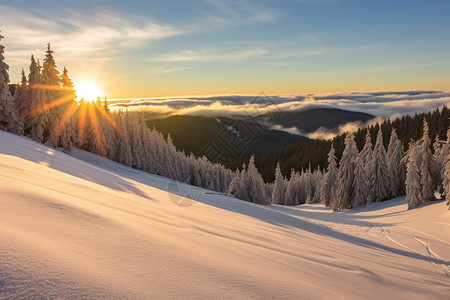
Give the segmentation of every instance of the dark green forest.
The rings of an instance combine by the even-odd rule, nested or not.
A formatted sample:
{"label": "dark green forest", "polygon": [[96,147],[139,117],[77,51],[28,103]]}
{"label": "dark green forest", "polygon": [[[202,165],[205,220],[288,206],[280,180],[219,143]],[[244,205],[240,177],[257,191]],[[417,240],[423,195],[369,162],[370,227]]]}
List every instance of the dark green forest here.
{"label": "dark green forest", "polygon": [[[302,143],[295,143],[276,149],[255,155],[255,164],[266,182],[273,182],[276,165],[279,162],[284,175],[289,177],[291,169],[299,170],[308,168],[310,163],[313,169],[319,166],[322,170],[326,168],[327,164],[327,155],[333,142],[336,150],[336,156],[340,161],[344,147],[344,142],[345,134],[341,134],[330,140],[315,140]],[[445,140],[447,131],[449,127],[449,118],[450,116],[448,106],[425,113],[419,113],[412,116],[404,116],[393,120],[387,119],[383,123],[360,129],[355,133],[355,140],[357,144],[358,150],[361,150],[364,144],[366,132],[369,130],[372,138],[372,144],[375,144],[377,130],[381,127],[385,148],[388,145],[392,129],[395,128],[406,152],[409,143],[412,139],[416,140],[420,139],[423,133],[423,118],[427,120],[430,130],[430,138],[434,142],[437,134],[441,140]],[[249,159],[239,161],[234,167],[240,166]]]}

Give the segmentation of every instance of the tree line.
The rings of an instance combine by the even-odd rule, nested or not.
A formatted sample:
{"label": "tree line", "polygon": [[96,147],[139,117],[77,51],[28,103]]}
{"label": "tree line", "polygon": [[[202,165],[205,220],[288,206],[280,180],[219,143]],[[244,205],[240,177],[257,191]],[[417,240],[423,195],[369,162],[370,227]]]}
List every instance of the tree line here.
{"label": "tree line", "polygon": [[[274,183],[265,183],[252,156],[247,164],[233,172],[222,165],[209,162],[205,157],[199,157],[176,150],[169,135],[166,140],[162,134],[146,127],[144,114],[125,111],[110,112],[106,99],[93,102],[84,101],[76,102],[76,90],[66,68],[60,73],[57,69],[53,53],[49,44],[42,65],[32,54],[28,77],[23,69],[21,81],[13,97],[8,87],[9,79],[8,66],[4,61],[4,47],[0,45],[0,129],[29,137],[38,142],[69,151],[74,146],[134,168],[230,195],[246,201],[262,204],[294,205],[319,202],[333,209],[348,209],[359,205],[382,201],[406,193],[409,209],[434,199],[433,191],[440,184],[443,188],[442,195],[450,195],[450,169],[449,154],[450,131],[447,132],[447,141],[442,144],[436,142],[431,146],[428,123],[424,120],[422,138],[410,142],[406,153],[394,127],[388,137],[383,132],[384,123],[373,128],[377,129],[374,147],[372,129],[366,129],[364,144],[360,152],[358,148],[358,136],[362,131],[348,133],[344,136],[342,154],[338,164],[335,148],[341,147],[340,136],[328,142],[331,148],[328,154],[326,171],[311,168],[311,163],[300,171],[292,169],[289,178],[283,175],[280,165],[276,167]],[[388,138],[387,151],[384,144]]]}
{"label": "tree line", "polygon": [[[291,168],[298,170],[307,169],[310,164],[315,167],[319,166],[321,170],[325,170],[327,165],[327,154],[333,142],[337,159],[341,159],[345,146],[345,134],[340,134],[330,140],[313,140],[308,142],[291,144],[286,146],[263,153],[255,155],[255,163],[261,174],[266,182],[272,182],[274,179],[274,171],[278,161],[284,171],[284,175],[289,177],[289,172]],[[377,132],[381,129],[383,137],[383,145],[388,148],[390,134],[394,128],[406,152],[407,151],[411,140],[419,140],[423,134],[423,119],[427,120],[429,127],[429,134],[430,138],[433,142],[437,139],[445,140],[450,123],[450,111],[445,104],[441,109],[438,109],[424,113],[417,113],[413,116],[404,116],[393,119],[387,119],[379,124],[378,123],[364,128],[359,128],[354,134],[357,147],[360,151],[364,145],[368,130],[374,145],[377,136]]]}

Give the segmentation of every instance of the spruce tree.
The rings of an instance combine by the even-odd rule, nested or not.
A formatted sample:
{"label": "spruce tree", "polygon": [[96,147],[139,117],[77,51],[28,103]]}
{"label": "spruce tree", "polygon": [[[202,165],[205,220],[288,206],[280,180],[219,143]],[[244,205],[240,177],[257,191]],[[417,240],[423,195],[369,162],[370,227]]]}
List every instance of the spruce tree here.
{"label": "spruce tree", "polygon": [[[9,67],[4,61],[4,46],[0,45],[0,130],[4,130],[20,134],[22,131],[21,125],[18,119],[15,108],[14,99],[9,90],[9,75],[8,73]],[[4,37],[0,34],[0,41]]]}
{"label": "spruce tree", "polygon": [[368,189],[368,183],[365,178],[366,178],[365,168],[364,161],[360,154],[356,159],[355,164],[354,179],[352,187],[352,199],[351,206],[356,207],[367,203]]}
{"label": "spruce tree", "polygon": [[445,197],[447,201],[448,209],[450,209],[450,153],[448,153],[447,156],[444,174],[443,185],[445,196]]}
{"label": "spruce tree", "polygon": [[427,121],[424,118],[423,127],[423,136],[420,142],[420,149],[421,159],[418,165],[420,169],[420,182],[422,190],[422,200],[426,202],[429,201],[435,200],[434,191],[434,185],[432,175],[436,167],[431,151],[430,147],[431,143],[429,136],[429,129]]}
{"label": "spruce tree", "polygon": [[254,156],[251,156],[248,167],[247,179],[248,181],[246,185],[248,192],[250,202],[261,204],[269,204],[270,200],[267,197],[265,190],[265,184],[262,177],[259,173],[255,165],[254,160]]}
{"label": "spruce tree", "polygon": [[47,126],[48,122],[48,112],[45,93],[41,86],[42,82],[41,69],[39,63],[35,59],[33,55],[31,55],[30,71],[28,80],[30,89],[29,112],[28,116],[25,121],[25,128],[24,130],[25,134],[30,136],[34,140],[40,142],[44,142],[44,130]]}
{"label": "spruce tree", "polygon": [[282,205],[286,204],[285,196],[286,192],[286,181],[283,175],[282,174],[281,169],[279,164],[278,162],[275,172],[275,179],[273,191],[272,196],[272,203],[274,204],[278,204]]}
{"label": "spruce tree", "polygon": [[367,130],[365,139],[365,143],[359,155],[360,161],[362,165],[363,163],[364,169],[364,175],[363,180],[365,181],[367,190],[365,202],[366,204],[369,203],[373,202],[373,195],[371,195],[372,184],[371,177],[372,175],[370,167],[372,163],[373,157],[373,145],[372,145],[370,132],[371,131]]}
{"label": "spruce tree", "polygon": [[383,201],[389,199],[390,193],[390,186],[388,170],[386,156],[386,152],[383,143],[383,139],[381,129],[378,132],[375,146],[373,152],[373,158],[370,165],[369,169],[371,174],[371,200],[376,202]]}
{"label": "spruce tree", "polygon": [[299,203],[299,198],[300,190],[299,192],[300,184],[300,176],[293,168],[291,171],[290,179],[287,181],[286,186],[285,201],[285,205],[298,205]]}
{"label": "spruce tree", "polygon": [[346,209],[351,208],[352,200],[354,173],[355,164],[355,160],[358,155],[358,150],[356,144],[354,140],[354,136],[352,132],[348,132],[345,139],[345,148],[341,159],[338,173],[337,184],[337,189],[335,194],[331,203],[331,207],[334,209]]}
{"label": "spruce tree", "polygon": [[77,138],[77,132],[75,116],[76,110],[78,109],[78,105],[75,100],[76,96],[73,82],[69,76],[66,67],[64,67],[63,72],[61,76],[62,90],[62,97],[67,100],[61,105],[62,113],[61,117],[58,123],[59,128],[55,129],[59,131],[52,134],[54,138],[59,139],[57,143],[61,146],[67,151],[70,151],[75,143]]}
{"label": "spruce tree", "polygon": [[447,134],[447,139],[443,146],[442,145],[440,156],[441,154],[441,159],[443,167],[442,169],[442,173],[441,174],[443,179],[442,184],[441,197],[446,198],[448,202],[450,202],[449,191],[450,186],[448,186],[450,183],[450,176],[449,178],[450,172],[449,174],[445,173],[450,171],[446,171],[448,170],[450,166],[448,165],[450,160],[450,129],[448,129]]}
{"label": "spruce tree", "polygon": [[59,72],[57,69],[53,54],[54,52],[51,48],[49,42],[47,45],[47,49],[43,64],[42,77],[43,88],[45,89],[47,104],[49,109],[48,114],[48,126],[44,130],[44,139],[45,141],[49,140],[50,144],[54,147],[58,147],[58,141],[60,133],[58,129],[59,123],[58,125],[62,112],[61,102],[66,102],[65,99],[61,98],[62,94],[61,85],[61,80],[59,76]]}
{"label": "spruce tree", "polygon": [[[117,160],[118,162],[127,166],[131,166],[132,162],[132,154],[129,135],[127,128],[128,120],[128,114],[120,113],[118,116],[118,124],[121,130],[117,135],[117,139],[116,144],[118,145],[118,149]],[[167,177],[166,174],[162,175]],[[161,160],[164,161],[164,159]]]}
{"label": "spruce tree", "polygon": [[406,185],[406,200],[408,204],[408,210],[419,206],[423,201],[421,184],[420,179],[420,173],[418,163],[418,159],[420,155],[420,149],[415,143],[411,142],[409,148],[407,155],[407,169],[405,185]]}
{"label": "spruce tree", "polygon": [[335,154],[335,149],[332,143],[330,152],[328,154],[328,165],[327,172],[324,176],[323,180],[321,184],[320,195],[320,202],[326,206],[330,206],[332,195],[336,192],[335,188],[337,179],[338,172]]}
{"label": "spruce tree", "polygon": [[15,98],[15,104],[18,120],[21,125],[22,129],[22,130],[21,134],[25,134],[23,132],[25,122],[27,117],[28,117],[30,104],[30,92],[28,86],[28,81],[26,77],[24,69],[22,68],[21,76],[21,81],[20,86],[19,84],[17,88],[14,96]]}
{"label": "spruce tree", "polygon": [[388,169],[390,185],[390,197],[393,198],[402,194],[404,190],[404,184],[406,171],[406,167],[402,160],[404,156],[403,148],[401,143],[397,136],[395,129],[393,127],[391,134],[389,145],[388,144],[387,159]]}

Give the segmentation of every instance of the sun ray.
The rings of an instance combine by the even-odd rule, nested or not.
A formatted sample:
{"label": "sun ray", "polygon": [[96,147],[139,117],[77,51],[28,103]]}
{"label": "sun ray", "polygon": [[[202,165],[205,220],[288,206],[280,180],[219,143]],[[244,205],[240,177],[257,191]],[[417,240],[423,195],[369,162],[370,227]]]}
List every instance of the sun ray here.
{"label": "sun ray", "polygon": [[60,120],[56,126],[53,131],[53,135],[55,136],[59,136],[61,133],[63,129],[69,122],[72,117],[76,111],[78,106],[76,102],[72,102],[68,108],[65,111],[63,115]]}
{"label": "sun ray", "polygon": [[79,106],[79,116],[78,127],[79,139],[82,143],[84,139],[84,132],[86,124],[86,114],[87,108],[86,106],[87,104],[83,102],[81,102]]}
{"label": "sun ray", "polygon": [[41,106],[31,110],[29,113],[30,116],[34,116],[35,115],[40,114],[55,107],[71,101],[74,100],[74,96],[72,94],[68,94],[53,101],[45,104]]}
{"label": "sun ray", "polygon": [[62,87],[59,85],[53,85],[37,84],[33,84],[29,86],[31,87],[29,88],[34,89],[50,90],[54,90],[73,91],[73,88],[66,87]]}
{"label": "sun ray", "polygon": [[98,118],[97,117],[96,110],[93,106],[88,104],[89,118],[90,116],[91,125],[94,131],[95,137],[98,143],[99,151],[100,156],[104,156],[106,151],[105,150],[103,138],[102,130],[99,124]]}
{"label": "sun ray", "polygon": [[103,107],[102,105],[97,105],[96,103],[96,108],[102,115],[111,125],[115,131],[119,134],[122,134],[122,130],[121,129],[117,123],[111,116]]}

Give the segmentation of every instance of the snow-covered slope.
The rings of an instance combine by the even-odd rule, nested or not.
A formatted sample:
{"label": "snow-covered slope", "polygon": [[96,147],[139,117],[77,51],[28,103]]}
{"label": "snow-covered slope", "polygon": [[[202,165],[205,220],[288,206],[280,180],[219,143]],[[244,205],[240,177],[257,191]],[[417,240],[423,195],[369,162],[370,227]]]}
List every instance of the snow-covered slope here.
{"label": "snow-covered slope", "polygon": [[[403,198],[345,212],[333,213],[320,205],[305,205],[297,207],[259,206],[202,189],[178,184],[170,180],[131,169],[76,149],[72,157],[29,140],[0,131],[0,298],[193,298],[293,298],[426,299],[446,299],[450,293],[450,213],[442,201],[408,212]],[[199,201],[192,201],[167,190],[183,195],[190,195]]]}

